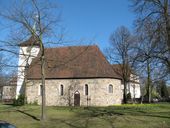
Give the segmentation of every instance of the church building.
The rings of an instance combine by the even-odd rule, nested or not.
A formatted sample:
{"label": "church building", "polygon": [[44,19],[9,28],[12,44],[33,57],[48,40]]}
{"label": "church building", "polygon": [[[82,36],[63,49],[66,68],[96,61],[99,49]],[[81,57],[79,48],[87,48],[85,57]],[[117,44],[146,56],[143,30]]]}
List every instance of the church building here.
{"label": "church building", "polygon": [[[114,70],[114,65],[111,65],[100,50],[97,45],[91,45],[89,46],[71,46],[65,47],[45,48],[45,73],[46,105],[49,106],[107,106],[117,104],[121,104],[123,97],[123,90],[122,79],[120,75]],[[35,37],[31,37],[30,39],[20,44],[19,64],[18,73],[16,93],[16,97],[17,97],[25,91],[28,103],[36,103],[41,104],[41,92],[42,88],[41,83],[41,73],[40,56],[39,52],[40,50],[39,45],[36,41]],[[140,98],[140,88],[139,79],[129,82],[129,90],[135,98]],[[23,88],[26,87],[26,89]]]}

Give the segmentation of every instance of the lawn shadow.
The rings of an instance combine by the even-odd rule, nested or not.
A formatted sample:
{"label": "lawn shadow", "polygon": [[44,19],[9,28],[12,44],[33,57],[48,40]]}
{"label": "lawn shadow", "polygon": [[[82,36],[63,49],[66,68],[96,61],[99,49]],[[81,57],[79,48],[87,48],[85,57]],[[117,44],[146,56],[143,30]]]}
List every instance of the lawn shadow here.
{"label": "lawn shadow", "polygon": [[[140,110],[139,110],[135,112],[133,111],[134,112],[130,111],[126,111],[125,113],[130,115],[139,116],[145,116],[152,117],[165,118],[170,119],[170,116],[166,116],[167,114],[167,112],[160,112],[154,113]],[[158,114],[159,114],[159,115],[158,116]],[[166,114],[166,115],[165,116],[165,114]]]}
{"label": "lawn shadow", "polygon": [[39,121],[41,120],[36,117],[30,114],[20,110],[16,110],[16,111],[28,116],[37,121]]}
{"label": "lawn shadow", "polygon": [[70,127],[71,128],[88,128],[90,118],[86,118],[85,120],[84,118],[84,123],[81,123],[80,125],[79,121],[83,121],[81,119],[77,120],[79,119],[75,120],[71,120],[57,119],[50,119],[50,121],[54,122],[58,122],[58,121]]}
{"label": "lawn shadow", "polygon": [[149,114],[144,116],[147,116],[152,117],[165,118],[170,119],[170,116],[165,116],[159,115],[155,115],[154,115]]}
{"label": "lawn shadow", "polygon": [[85,121],[85,122],[84,126],[80,125],[82,126],[76,125],[76,122],[72,123],[68,122],[64,120],[60,121],[63,123],[64,123],[69,126],[73,128],[88,128],[89,119],[88,117]]}
{"label": "lawn shadow", "polygon": [[109,126],[111,126],[111,128],[116,128],[115,123],[116,120],[118,116],[116,116],[111,118],[109,117],[105,118],[107,117],[103,118],[99,118],[109,123]]}
{"label": "lawn shadow", "polygon": [[92,108],[94,107],[86,109],[88,110],[88,112],[89,116],[94,117],[108,116],[116,116],[114,115],[119,116],[125,115],[123,113],[115,111],[113,108],[109,108],[105,109],[104,107],[104,109],[100,108]]}
{"label": "lawn shadow", "polygon": [[[71,111],[75,113],[75,115],[76,119],[56,119],[54,118],[48,119],[52,122],[61,122],[61,123],[66,125],[70,127],[71,128],[88,128],[92,125],[94,125],[93,122],[94,119],[95,121],[99,119],[99,120],[103,120],[110,128],[115,128],[116,119],[120,116],[124,115],[124,114],[117,112],[113,109],[107,108],[109,109],[98,107],[99,108],[95,107],[90,107],[88,108],[80,108],[74,109]],[[99,124],[96,124],[100,126],[100,124],[101,126],[100,121],[97,121]]]}
{"label": "lawn shadow", "polygon": [[[85,118],[84,119],[84,123],[80,126],[75,122],[74,121],[70,122],[65,120],[59,120],[63,123],[71,127],[72,128],[88,128],[90,122],[89,121],[94,118],[97,118],[103,120],[108,123],[108,124],[111,128],[115,128],[115,123],[116,119],[120,116],[122,116],[125,114],[115,111],[112,107],[111,109],[109,108],[105,109],[107,108],[102,108],[98,107],[100,108],[94,107],[87,107],[89,108],[85,108],[81,111],[76,111],[77,115],[77,117]],[[78,121],[77,119],[76,121]]]}

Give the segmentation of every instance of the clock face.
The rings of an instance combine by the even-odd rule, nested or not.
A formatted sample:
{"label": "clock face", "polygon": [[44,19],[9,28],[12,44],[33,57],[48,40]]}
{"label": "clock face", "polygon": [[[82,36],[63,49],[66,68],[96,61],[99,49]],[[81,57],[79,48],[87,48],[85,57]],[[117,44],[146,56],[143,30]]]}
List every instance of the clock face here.
{"label": "clock face", "polygon": [[36,47],[27,47],[26,50],[27,53],[31,53],[29,52],[33,53],[37,53],[37,49],[38,50]]}

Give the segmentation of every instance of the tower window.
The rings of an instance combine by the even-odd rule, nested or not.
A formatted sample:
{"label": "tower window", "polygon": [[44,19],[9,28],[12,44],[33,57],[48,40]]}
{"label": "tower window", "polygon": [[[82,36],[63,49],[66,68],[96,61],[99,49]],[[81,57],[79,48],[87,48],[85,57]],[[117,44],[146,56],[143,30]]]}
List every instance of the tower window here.
{"label": "tower window", "polygon": [[32,47],[31,49],[31,47],[27,47],[26,52],[27,50],[27,53],[31,52]]}

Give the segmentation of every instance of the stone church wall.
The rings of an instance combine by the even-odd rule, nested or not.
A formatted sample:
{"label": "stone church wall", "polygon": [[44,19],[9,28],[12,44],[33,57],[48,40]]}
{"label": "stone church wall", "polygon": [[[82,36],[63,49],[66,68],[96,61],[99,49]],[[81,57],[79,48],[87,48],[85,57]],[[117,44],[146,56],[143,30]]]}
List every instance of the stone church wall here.
{"label": "stone church wall", "polygon": [[[117,79],[112,79],[104,78],[98,79],[60,79],[46,80],[46,105],[49,106],[74,106],[74,94],[79,92],[80,96],[80,106],[107,106],[115,104],[121,104],[122,100],[122,95],[123,97],[121,86],[121,81]],[[38,102],[36,103],[41,104],[41,81],[37,80],[29,80],[28,82],[26,91],[28,104],[29,103],[33,103]],[[113,85],[113,92],[109,94],[109,85]],[[88,86],[88,95],[85,95],[85,87],[86,83]],[[61,95],[61,85],[63,85],[63,95]]]}

